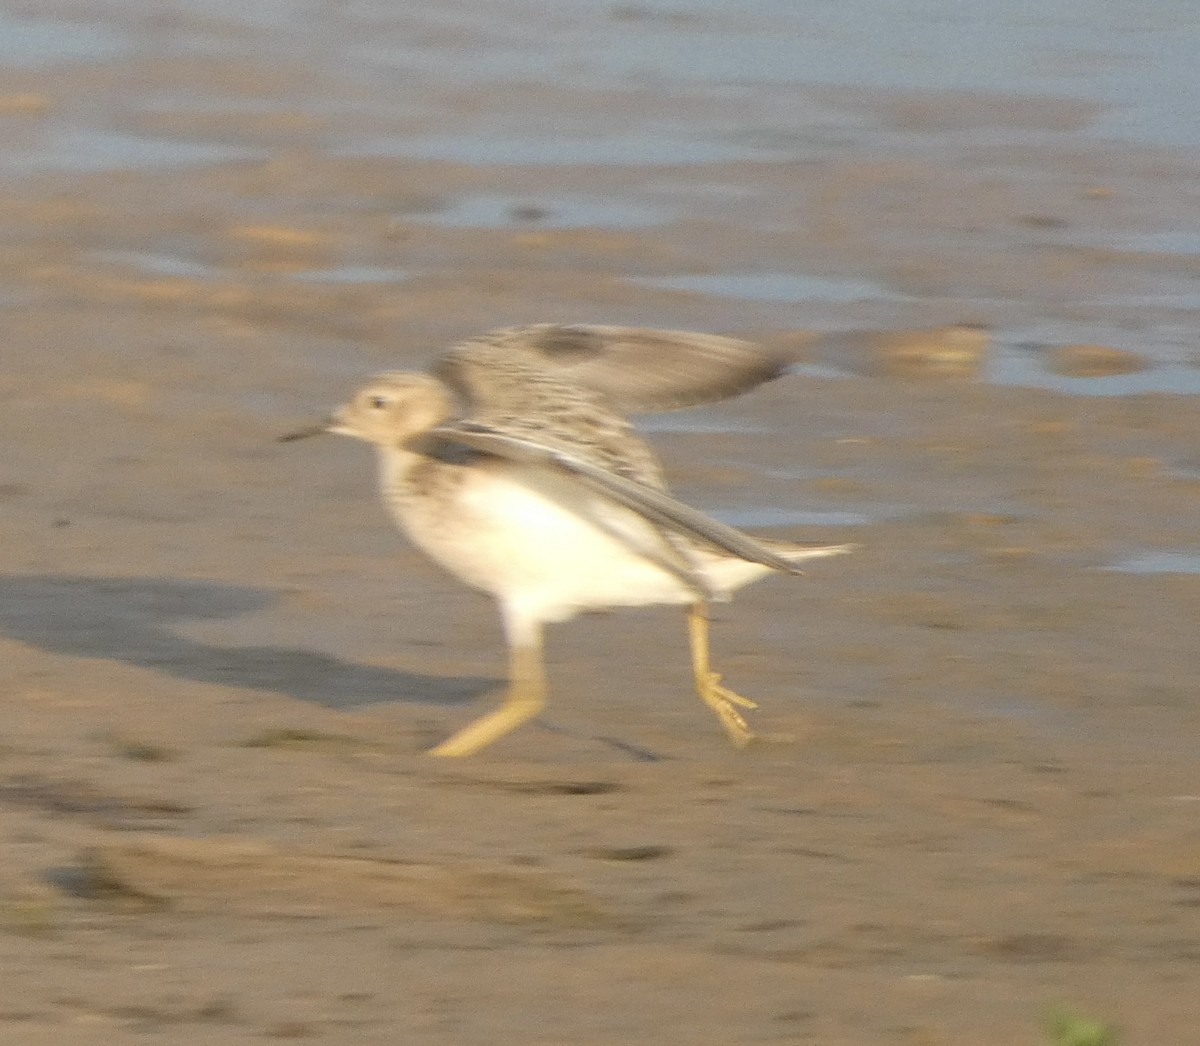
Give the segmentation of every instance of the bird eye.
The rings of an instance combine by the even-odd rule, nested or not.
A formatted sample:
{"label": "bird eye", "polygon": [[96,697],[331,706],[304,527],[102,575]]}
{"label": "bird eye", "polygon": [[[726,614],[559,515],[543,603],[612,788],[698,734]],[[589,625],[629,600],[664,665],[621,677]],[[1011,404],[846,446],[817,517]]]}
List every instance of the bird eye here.
{"label": "bird eye", "polygon": [[377,395],[372,397],[369,402],[370,406],[374,409],[383,409],[387,407],[389,403],[389,401],[387,397]]}

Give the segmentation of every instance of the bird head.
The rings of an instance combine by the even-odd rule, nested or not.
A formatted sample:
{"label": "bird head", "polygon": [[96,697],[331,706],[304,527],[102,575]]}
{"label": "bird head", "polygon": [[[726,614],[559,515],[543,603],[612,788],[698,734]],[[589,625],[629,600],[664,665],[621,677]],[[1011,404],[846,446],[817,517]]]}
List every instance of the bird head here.
{"label": "bird head", "polygon": [[356,392],[352,398],[321,422],[281,437],[281,441],[291,441],[323,433],[332,433],[350,436],[384,447],[395,447],[405,444],[446,420],[453,412],[452,399],[448,389],[436,378],[430,375],[407,372],[393,372],[380,375]]}

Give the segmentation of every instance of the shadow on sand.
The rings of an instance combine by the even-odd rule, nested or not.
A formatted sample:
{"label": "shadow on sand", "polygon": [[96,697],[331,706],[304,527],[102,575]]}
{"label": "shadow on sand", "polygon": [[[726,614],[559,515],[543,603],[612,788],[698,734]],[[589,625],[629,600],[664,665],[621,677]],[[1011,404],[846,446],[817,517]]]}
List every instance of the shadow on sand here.
{"label": "shadow on sand", "polygon": [[229,648],[195,642],[170,631],[174,621],[226,618],[265,608],[277,597],[271,590],[184,579],[0,575],[0,631],[12,638],[47,651],[79,657],[113,659],[193,681],[284,693],[298,699],[340,709],[376,703],[401,701],[449,705],[470,701],[502,684],[500,680],[475,677],[450,678],[353,663],[318,653],[268,646]]}

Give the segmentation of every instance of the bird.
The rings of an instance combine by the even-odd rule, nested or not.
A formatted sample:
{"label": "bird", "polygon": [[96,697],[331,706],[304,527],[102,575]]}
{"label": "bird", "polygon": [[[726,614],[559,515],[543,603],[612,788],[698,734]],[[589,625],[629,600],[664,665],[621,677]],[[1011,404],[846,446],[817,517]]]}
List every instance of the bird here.
{"label": "bird", "polygon": [[541,713],[548,699],[543,644],[544,627],[589,611],[659,604],[685,606],[695,689],[737,747],[747,746],[755,736],[742,712],[758,705],[728,687],[710,665],[709,605],[771,572],[798,574],[803,561],[851,552],[852,544],[806,544],[752,537],[672,498],[659,460],[627,415],[688,407],[737,395],[785,373],[790,361],[752,342],[704,333],[633,327],[546,323],[497,329],[462,341],[439,353],[426,372],[392,371],[375,376],[326,419],[279,437],[284,442],[332,432],[375,445],[381,496],[397,525],[417,547],[457,579],[496,600],[508,649],[508,688],[501,703],[427,751],[436,757],[472,756]]}

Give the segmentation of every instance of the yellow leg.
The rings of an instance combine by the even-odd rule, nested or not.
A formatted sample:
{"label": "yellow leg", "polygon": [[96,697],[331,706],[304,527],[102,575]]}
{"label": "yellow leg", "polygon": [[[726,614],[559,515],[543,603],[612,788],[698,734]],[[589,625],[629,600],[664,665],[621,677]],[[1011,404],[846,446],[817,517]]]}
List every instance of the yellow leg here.
{"label": "yellow leg", "polygon": [[428,754],[441,757],[459,757],[473,754],[510,732],[518,726],[537,716],[546,704],[546,684],[540,639],[533,645],[511,646],[510,651],[510,684],[504,700],[500,707],[476,720],[430,750]]}
{"label": "yellow leg", "polygon": [[737,747],[744,747],[755,738],[737,707],[751,709],[757,708],[756,703],[721,685],[721,676],[710,669],[709,652],[709,622],[707,605],[701,601],[690,606],[688,620],[695,685],[700,698],[713,710],[732,741]]}

